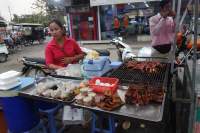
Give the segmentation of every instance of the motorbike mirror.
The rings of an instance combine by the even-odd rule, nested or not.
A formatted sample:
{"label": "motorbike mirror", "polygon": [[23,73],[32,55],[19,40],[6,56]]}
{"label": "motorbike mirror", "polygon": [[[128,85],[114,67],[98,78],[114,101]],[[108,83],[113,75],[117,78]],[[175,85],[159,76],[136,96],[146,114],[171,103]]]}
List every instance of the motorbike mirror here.
{"label": "motorbike mirror", "polygon": [[123,39],[122,37],[118,37],[118,38],[121,42]]}

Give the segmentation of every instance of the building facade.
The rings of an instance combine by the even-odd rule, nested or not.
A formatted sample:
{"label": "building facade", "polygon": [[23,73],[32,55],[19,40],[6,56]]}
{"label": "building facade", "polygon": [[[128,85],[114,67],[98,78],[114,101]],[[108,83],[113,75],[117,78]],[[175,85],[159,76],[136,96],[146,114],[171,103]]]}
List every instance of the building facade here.
{"label": "building facade", "polygon": [[154,8],[152,8],[151,4],[150,6],[143,2],[131,4],[132,3],[127,3],[108,5],[103,5],[91,6],[91,0],[63,0],[63,1],[65,8],[65,14],[66,26],[69,32],[70,36],[80,41],[95,41],[110,40],[114,35],[113,20],[114,16],[118,16],[121,22],[121,27],[123,26],[122,21],[124,15],[127,14],[129,17],[130,23],[129,30],[131,34],[144,34],[142,33],[146,31],[144,28],[148,26],[148,17],[152,15],[154,12]]}

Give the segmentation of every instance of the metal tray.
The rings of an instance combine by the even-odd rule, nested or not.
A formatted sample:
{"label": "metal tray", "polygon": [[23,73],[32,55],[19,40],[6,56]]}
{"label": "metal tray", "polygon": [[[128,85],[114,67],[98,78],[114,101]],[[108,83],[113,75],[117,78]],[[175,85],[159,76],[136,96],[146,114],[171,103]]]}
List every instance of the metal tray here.
{"label": "metal tray", "polygon": [[[163,117],[164,109],[166,94],[164,94],[164,97],[162,103],[160,104],[149,103],[148,105],[140,106],[125,104],[118,108],[112,111],[109,111],[103,110],[97,107],[90,107],[78,104],[74,102],[75,103],[72,103],[73,106],[79,108],[84,108],[92,111],[104,113],[111,114],[111,115],[124,116],[130,118],[136,119],[143,120],[151,122],[161,122]],[[119,89],[118,88],[118,93],[121,99],[124,100],[124,99],[126,91],[127,90],[121,89],[121,85]],[[124,102],[126,101],[122,101]]]}
{"label": "metal tray", "polygon": [[[160,104],[149,103],[148,105],[141,106],[137,106],[133,105],[125,104],[118,108],[112,111],[109,111],[103,110],[97,107],[90,107],[82,105],[77,104],[75,103],[75,99],[73,99],[70,101],[64,101],[59,99],[55,99],[47,97],[43,97],[35,94],[35,85],[34,85],[24,90],[20,91],[19,95],[24,97],[31,98],[33,99],[46,101],[56,103],[54,102],[58,103],[59,102],[68,105],[78,108],[82,108],[90,110],[96,112],[106,113],[107,114],[126,117],[134,119],[147,121],[150,122],[161,122],[163,118],[164,109],[166,94],[164,96],[162,103]],[[123,87],[119,86],[118,93],[123,102],[125,102],[124,100],[125,94],[127,90],[123,88],[127,88],[125,87]],[[44,81],[42,80],[52,79],[54,80],[54,78],[45,78],[36,82],[38,83]],[[58,79],[56,80],[61,80],[72,81],[72,80],[68,79]],[[74,80],[73,81],[79,83],[82,81]]]}
{"label": "metal tray", "polygon": [[[66,76],[62,75],[65,71],[61,70],[60,70],[59,74],[55,71],[51,71],[49,75],[50,76],[57,78],[69,79],[78,80],[83,80],[84,79],[81,75],[81,74],[78,76],[72,76],[74,75]],[[70,70],[66,70],[69,71],[70,73]],[[73,71],[75,71],[74,69]],[[61,72],[62,74],[60,74]],[[81,73],[81,72],[80,71],[80,73]],[[80,76],[80,77],[79,78],[79,76]]]}
{"label": "metal tray", "polygon": [[[73,98],[69,100],[55,99],[56,98],[47,97],[36,94],[36,84],[27,89],[19,92],[19,95],[25,97],[34,99],[39,100],[41,100],[54,103],[58,102],[66,104],[70,104],[74,102],[76,100]],[[56,80],[67,81],[72,81],[76,83],[80,83],[82,81],[78,80],[62,79],[53,78],[51,77],[46,77],[48,78],[43,78],[37,81],[37,83],[44,82],[46,82],[48,80],[52,81]]]}

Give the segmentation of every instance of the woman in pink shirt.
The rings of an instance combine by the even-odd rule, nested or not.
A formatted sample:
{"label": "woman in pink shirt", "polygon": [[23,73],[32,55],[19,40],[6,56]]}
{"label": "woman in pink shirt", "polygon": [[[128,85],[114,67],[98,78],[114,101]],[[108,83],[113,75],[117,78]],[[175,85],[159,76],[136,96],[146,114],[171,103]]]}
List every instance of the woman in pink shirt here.
{"label": "woman in pink shirt", "polygon": [[175,14],[171,9],[171,0],[164,0],[160,2],[160,12],[156,15],[150,18],[150,32],[152,41],[151,45],[156,52],[162,54],[168,54],[171,48],[172,43],[174,38],[175,24],[173,18],[174,16],[175,18]]}
{"label": "woman in pink shirt", "polygon": [[49,26],[50,32],[53,38],[52,39],[47,45],[45,51],[45,58],[47,66],[51,69],[56,69],[60,68],[65,67],[69,64],[72,64],[77,62],[82,59],[83,59],[84,55],[76,41],[72,39],[67,37],[66,35],[64,26],[62,25],[60,21],[56,20],[52,20],[49,24]]}

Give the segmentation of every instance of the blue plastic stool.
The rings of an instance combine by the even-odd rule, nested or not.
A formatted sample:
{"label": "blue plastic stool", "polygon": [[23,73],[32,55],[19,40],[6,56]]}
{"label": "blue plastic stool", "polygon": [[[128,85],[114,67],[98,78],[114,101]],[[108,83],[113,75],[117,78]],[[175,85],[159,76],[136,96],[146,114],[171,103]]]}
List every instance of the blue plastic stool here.
{"label": "blue plastic stool", "polygon": [[13,133],[21,133],[25,132],[30,131],[40,123],[40,119],[38,111],[35,107],[33,102],[32,101],[25,98],[20,97],[16,96],[17,97],[4,97],[0,99],[1,101],[5,117],[9,131]]}
{"label": "blue plastic stool", "polygon": [[[47,133],[47,131],[42,121],[40,121],[37,126],[32,129],[29,131],[22,132],[25,133]],[[12,132],[8,130],[8,133],[14,133]],[[40,132],[40,131],[41,131],[42,132]]]}
{"label": "blue plastic stool", "polygon": [[[115,124],[114,119],[110,114],[108,117],[108,123],[109,121],[108,126],[109,126],[108,129],[103,129],[102,125],[103,123],[103,118],[106,118],[102,116],[104,115],[99,114],[101,115],[98,116],[94,113],[92,113],[92,131],[90,132],[94,133],[98,132],[109,133],[115,133]],[[97,116],[98,117],[99,125],[100,123],[100,128],[96,127],[97,123],[96,124],[97,120]]]}
{"label": "blue plastic stool", "polygon": [[58,104],[58,105],[52,108],[48,109],[43,109],[39,108],[39,110],[40,112],[45,114],[46,116],[47,114],[48,120],[48,125],[50,132],[51,133],[57,133],[55,119],[54,120],[54,115],[59,109],[63,108],[63,104]]}

